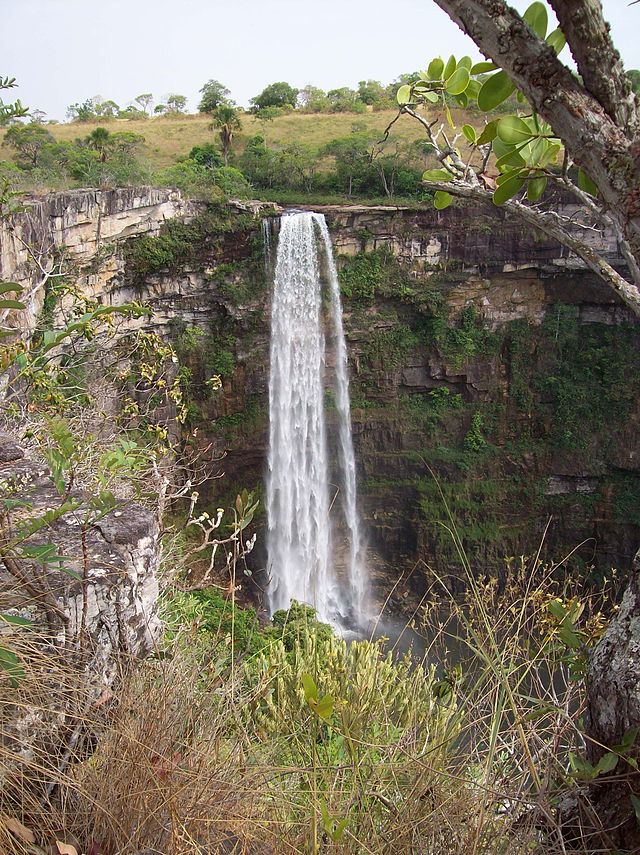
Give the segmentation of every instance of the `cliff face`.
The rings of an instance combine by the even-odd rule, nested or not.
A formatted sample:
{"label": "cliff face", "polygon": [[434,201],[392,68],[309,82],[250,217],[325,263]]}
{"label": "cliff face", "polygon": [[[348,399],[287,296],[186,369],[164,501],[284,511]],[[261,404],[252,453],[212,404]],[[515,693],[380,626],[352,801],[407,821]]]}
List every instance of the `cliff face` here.
{"label": "cliff face", "polygon": [[133,236],[157,234],[162,224],[177,217],[188,218],[195,214],[197,206],[183,200],[178,191],[151,188],[126,188],[114,190],[80,190],[29,198],[23,201],[23,210],[5,219],[0,219],[0,280],[16,282],[24,288],[21,299],[27,306],[27,310],[11,314],[9,323],[29,336],[43,307],[47,284],[61,276],[73,278],[82,292],[89,296],[103,297],[109,282],[122,268],[122,260],[114,250],[118,243]]}
{"label": "cliff face", "polygon": [[[383,573],[394,575],[420,558],[456,584],[463,570],[449,531],[453,522],[474,569],[499,571],[505,555],[533,554],[543,539],[542,552],[561,559],[577,547],[570,560],[582,572],[607,572],[611,566],[627,568],[640,534],[639,335],[636,322],[603,284],[556,244],[507,221],[499,209],[456,206],[443,212],[344,207],[325,209],[340,269],[352,383],[352,406],[362,508],[372,548],[382,557]],[[153,307],[152,326],[174,341],[184,370],[189,409],[185,441],[226,474],[203,487],[213,505],[226,505],[243,486],[261,493],[266,458],[270,272],[265,270],[259,211],[213,210],[183,202],[168,191],[125,191],[141,203],[128,212],[126,199],[95,204],[93,220],[83,200],[83,226],[66,232],[82,262],[81,286],[101,302],[117,304],[138,298]],[[620,263],[611,235],[592,235],[612,263]],[[49,221],[63,222],[65,202],[50,202]],[[223,390],[216,393],[208,382],[214,374],[222,376]],[[425,582],[424,568],[413,574],[418,591]],[[105,234],[105,216],[109,221],[109,244],[95,237]],[[257,568],[263,557],[256,548],[254,562]],[[271,220],[274,246],[277,220]]]}

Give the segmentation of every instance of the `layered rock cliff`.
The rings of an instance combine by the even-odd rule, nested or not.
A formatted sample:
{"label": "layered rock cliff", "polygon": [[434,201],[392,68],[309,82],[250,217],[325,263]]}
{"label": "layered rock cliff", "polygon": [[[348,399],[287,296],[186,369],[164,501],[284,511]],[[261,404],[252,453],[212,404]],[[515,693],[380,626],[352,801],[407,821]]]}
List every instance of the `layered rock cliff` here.
{"label": "layered rock cliff", "polygon": [[[500,209],[456,206],[446,211],[344,207],[325,210],[340,267],[351,369],[354,430],[363,514],[373,550],[382,556],[385,581],[422,560],[412,577],[422,590],[431,565],[455,587],[464,571],[450,528],[455,528],[474,570],[498,572],[505,556],[541,551],[586,572],[607,573],[612,566],[627,567],[640,535],[639,501],[638,325],[611,291],[559,246],[506,220]],[[183,369],[189,413],[183,439],[227,474],[204,487],[213,505],[227,504],[241,487],[261,489],[266,453],[270,270],[265,270],[260,210],[219,209],[184,202],[169,192],[115,191],[124,194],[108,204],[123,217],[111,221],[109,246],[94,239],[92,256],[88,235],[104,234],[104,199],[95,205],[95,218],[82,226],[80,284],[98,301],[114,305],[138,298],[153,307],[152,326],[175,343]],[[592,234],[612,263],[621,264],[611,235]],[[141,204],[127,212],[127,193]],[[66,204],[60,197],[50,209],[63,210]],[[221,375],[222,392],[209,381]],[[254,570],[264,557],[256,548]],[[90,199],[74,204],[87,212]],[[274,241],[278,220],[271,220]]]}

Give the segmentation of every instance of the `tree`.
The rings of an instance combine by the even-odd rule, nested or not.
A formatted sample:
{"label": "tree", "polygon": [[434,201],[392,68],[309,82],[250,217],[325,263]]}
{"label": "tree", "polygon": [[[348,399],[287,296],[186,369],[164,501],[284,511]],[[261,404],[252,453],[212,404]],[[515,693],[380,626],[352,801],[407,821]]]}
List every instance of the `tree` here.
{"label": "tree", "polygon": [[[471,62],[433,60],[422,81],[397,92],[402,109],[423,123],[441,161],[440,175],[426,176],[439,193],[496,201],[529,224],[550,234],[577,254],[610,285],[636,315],[640,315],[640,105],[605,22],[600,0],[549,0],[561,27],[547,36],[547,7],[535,2],[522,17],[503,0],[435,0],[476,43],[490,62],[474,66]],[[594,822],[586,832],[603,841],[598,851],[637,850],[640,843],[638,772],[640,709],[637,690],[640,668],[640,554],[636,558],[620,610],[592,654],[589,668],[586,731],[591,762],[607,757],[607,745],[630,760],[628,764],[614,755],[615,777],[595,780],[584,803],[582,823]],[[415,104],[421,98],[437,103],[445,91],[453,98],[469,97],[486,109],[498,104],[518,90],[524,114],[491,121],[479,137],[473,130],[463,131],[473,150],[481,155],[481,164],[473,168],[463,160],[454,142],[434,131],[435,125],[416,113]],[[580,202],[584,216],[613,227],[628,265],[628,279],[622,278],[580,238],[574,238],[554,210],[546,214],[538,203],[548,181],[558,184]],[[578,76],[558,59],[565,37],[577,67]],[[499,173],[494,191],[489,186],[488,161],[493,150]],[[564,147],[564,156],[557,170],[552,166]],[[581,170],[575,182],[571,175],[572,163]],[[478,79],[473,73],[492,72],[487,80]]]}
{"label": "tree", "polygon": [[322,153],[335,157],[336,175],[340,189],[346,192],[350,198],[354,192],[362,192],[371,181],[375,171],[372,166],[370,148],[371,142],[367,132],[357,132],[343,138],[335,139],[326,144]]}
{"label": "tree", "polygon": [[166,97],[166,103],[168,112],[179,114],[185,113],[186,111],[187,98],[183,95],[172,93]]}
{"label": "tree", "polygon": [[299,90],[297,98],[297,105],[303,112],[315,113],[327,111],[329,107],[329,101],[325,91],[312,85],[306,85],[303,89]]}
{"label": "tree", "polygon": [[379,81],[371,80],[367,80],[358,82],[358,98],[366,105],[379,108],[389,106],[389,95],[385,87]]}
{"label": "tree", "polygon": [[354,90],[347,87],[342,87],[328,91],[327,95],[330,105],[331,112],[366,112],[366,106],[359,100],[358,93]]}
{"label": "tree", "polygon": [[135,151],[144,141],[144,136],[129,132],[111,133],[105,128],[101,127],[97,127],[90,133],[86,139],[86,143],[89,147],[97,152],[101,163],[106,163],[109,158],[112,154],[119,154],[124,155],[127,159],[133,157]]}
{"label": "tree", "polygon": [[288,105],[293,108],[296,104],[298,90],[289,85],[288,83],[281,81],[269,85],[258,95],[251,99],[255,112],[267,107],[284,107]]}
{"label": "tree", "polygon": [[[469,57],[433,60],[418,82],[401,86],[397,95],[402,110],[423,123],[442,168],[424,174],[436,192],[436,207],[445,207],[452,195],[483,200],[492,199],[532,227],[540,229],[576,253],[613,288],[635,314],[640,315],[640,163],[638,156],[640,117],[638,101],[611,40],[599,0],[586,0],[578,5],[572,0],[549,0],[562,27],[547,35],[547,10],[542,2],[533,3],[522,18],[502,0],[436,0],[492,61],[474,65]],[[517,92],[522,114],[492,120],[478,136],[470,126],[461,129],[471,146],[475,163],[462,158],[454,138],[415,110],[420,103],[444,103],[445,97],[464,106],[475,100],[482,111],[492,109]],[[572,194],[582,207],[584,228],[605,224],[613,228],[630,270],[626,278],[616,271],[556,211],[545,211],[539,201],[549,181]],[[567,38],[579,72],[578,77],[557,58]],[[495,155],[498,174],[491,175],[491,155]]]}
{"label": "tree", "polygon": [[230,104],[221,104],[216,109],[213,115],[212,127],[218,129],[223,151],[224,165],[228,167],[229,154],[234,133],[241,128],[241,123],[238,109]]}
{"label": "tree", "polygon": [[230,90],[217,80],[211,79],[200,90],[202,97],[198,108],[200,113],[213,113],[220,106],[224,104],[230,104],[234,103],[229,99],[230,94]]}
{"label": "tree", "polygon": [[143,93],[135,97],[134,101],[144,113],[148,115],[153,101],[153,97],[152,93]]}
{"label": "tree", "polygon": [[189,154],[189,159],[201,166],[211,169],[219,167],[223,165],[223,160],[220,151],[211,143],[205,143],[201,145],[193,147]]}
{"label": "tree", "polygon": [[94,99],[88,99],[83,102],[79,102],[72,104],[67,108],[66,115],[69,120],[75,122],[82,122],[94,120],[97,116],[96,112]]}
{"label": "tree", "polygon": [[144,110],[139,109],[132,104],[130,104],[125,109],[121,109],[118,114],[118,119],[137,120],[144,120],[150,117],[148,115]]}
{"label": "tree", "polygon": [[255,135],[247,140],[244,150],[240,158],[240,166],[242,171],[254,185],[265,188],[272,188],[276,182],[277,170],[277,159],[275,155],[265,144],[265,138],[261,135]]}
{"label": "tree", "polygon": [[41,125],[36,123],[26,125],[13,125],[6,132],[4,142],[16,150],[18,154],[17,158],[19,165],[28,168],[33,168],[37,166],[44,147],[55,142],[54,136]]}
{"label": "tree", "polygon": [[109,149],[111,146],[112,134],[105,128],[101,127],[97,127],[90,133],[86,139],[88,146],[97,152],[102,163],[106,162]]}
{"label": "tree", "polygon": [[[19,99],[12,103],[5,103],[0,97],[0,126],[8,124],[11,120],[25,116],[28,112],[27,108],[23,107]],[[15,88],[17,85],[15,79],[7,76],[3,77],[0,76],[0,90]]]}
{"label": "tree", "polygon": [[112,119],[117,117],[120,112],[120,107],[115,101],[111,100],[94,99],[95,103],[95,112],[97,117],[103,119]]}

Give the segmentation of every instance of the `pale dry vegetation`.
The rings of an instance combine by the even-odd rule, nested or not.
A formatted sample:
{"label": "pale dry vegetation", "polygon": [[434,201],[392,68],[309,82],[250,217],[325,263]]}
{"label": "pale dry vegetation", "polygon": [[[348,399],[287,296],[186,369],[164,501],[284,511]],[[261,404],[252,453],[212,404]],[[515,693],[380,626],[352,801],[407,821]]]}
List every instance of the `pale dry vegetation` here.
{"label": "pale dry vegetation", "polygon": [[[87,137],[96,127],[103,126],[113,132],[128,131],[145,137],[144,158],[153,169],[165,168],[175,163],[179,157],[186,157],[194,146],[217,141],[217,134],[211,127],[211,117],[203,114],[159,116],[143,120],[114,119],[107,121],[64,123],[46,126],[57,142],[70,142],[80,137]],[[374,132],[382,137],[385,129],[397,114],[394,109],[360,114],[340,113],[322,114],[286,113],[267,121],[261,120],[249,112],[241,116],[242,128],[234,137],[234,152],[239,155],[242,151],[247,139],[258,134],[263,135],[269,146],[289,145],[293,142],[319,149],[333,139],[348,136],[355,125],[369,132]],[[404,116],[393,126],[393,140],[408,142],[424,139],[424,130],[408,116]],[[455,124],[460,125],[466,122],[480,128],[485,123],[482,116],[454,109],[452,115]],[[0,147],[0,159],[12,160],[15,152],[3,143]],[[426,112],[434,120],[438,114],[435,109]]]}
{"label": "pale dry vegetation", "polygon": [[[69,668],[39,655],[34,639],[31,656],[24,652],[26,679],[16,688],[3,681],[0,699],[3,723],[17,707],[42,722],[56,715],[64,721],[59,751],[41,750],[32,761],[5,755],[4,766],[13,769],[0,809],[5,818],[3,851],[41,853],[53,839],[68,840],[80,851],[104,855],[226,853],[418,853],[476,855],[582,853],[601,851],[601,840],[571,841],[559,822],[558,800],[580,793],[580,775],[573,759],[585,750],[579,723],[584,701],[584,651],[603,629],[602,617],[595,601],[579,616],[575,598],[554,580],[558,568],[516,561],[502,582],[472,583],[464,603],[445,603],[437,597],[425,611],[423,629],[430,644],[427,658],[441,663],[439,667],[384,655],[380,642],[346,643],[315,622],[309,610],[298,607],[265,632],[237,611],[235,620],[216,628],[188,597],[168,598],[168,637],[156,656],[123,677],[116,691],[90,701]],[[553,616],[559,603],[571,613],[580,648],[568,647],[561,637],[568,623]],[[34,833],[35,843],[27,845],[13,819]],[[458,650],[457,661],[446,661],[446,648]]]}

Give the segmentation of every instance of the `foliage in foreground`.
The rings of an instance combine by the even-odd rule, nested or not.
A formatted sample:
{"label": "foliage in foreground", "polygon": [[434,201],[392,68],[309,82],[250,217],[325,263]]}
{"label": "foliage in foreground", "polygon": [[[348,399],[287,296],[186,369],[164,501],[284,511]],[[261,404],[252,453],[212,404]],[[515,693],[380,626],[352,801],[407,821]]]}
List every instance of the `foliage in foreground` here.
{"label": "foliage in foreground", "polygon": [[[466,602],[446,608],[440,600],[425,612],[430,661],[442,664],[417,666],[409,657],[395,658],[377,641],[346,642],[315,621],[313,611],[301,605],[277,614],[273,625],[259,628],[254,615],[205,592],[176,595],[168,602],[168,646],[124,682],[116,697],[87,712],[77,686],[76,713],[68,718],[97,736],[97,748],[90,758],[80,752],[64,775],[57,772],[43,751],[41,776],[57,784],[48,797],[18,806],[5,786],[0,811],[39,831],[60,826],[86,849],[104,855],[148,849],[178,855],[203,851],[387,853],[549,853],[598,851],[599,841],[571,841],[558,821],[557,805],[566,794],[579,796],[584,781],[622,771],[636,735],[609,751],[597,769],[583,761],[584,739],[580,727],[585,656],[604,625],[596,602],[580,602],[552,578],[556,570],[535,562],[511,565],[501,586],[495,580],[471,586]],[[27,707],[38,684],[28,676],[20,683],[19,703]],[[0,826],[4,845],[19,848],[15,832]],[[17,691],[3,684],[1,704],[15,703]],[[46,694],[38,699],[43,711],[61,700]],[[23,798],[29,769],[21,770]],[[27,674],[32,661],[24,655]]]}

